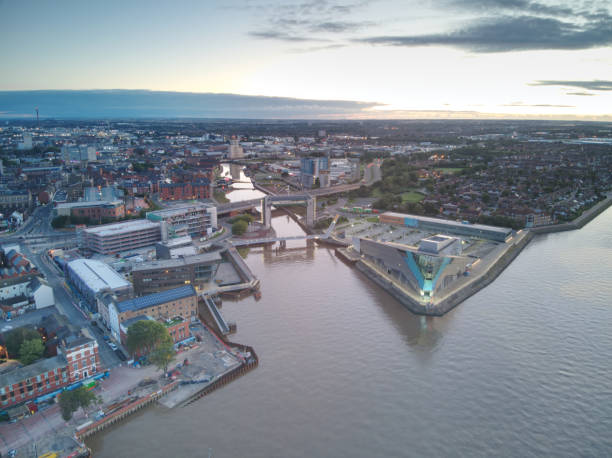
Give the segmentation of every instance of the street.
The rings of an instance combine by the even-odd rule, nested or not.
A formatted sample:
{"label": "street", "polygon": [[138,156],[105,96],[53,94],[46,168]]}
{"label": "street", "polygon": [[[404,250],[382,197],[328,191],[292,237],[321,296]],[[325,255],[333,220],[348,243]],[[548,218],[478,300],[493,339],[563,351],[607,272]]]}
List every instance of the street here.
{"label": "street", "polygon": [[80,328],[86,327],[98,342],[100,358],[107,369],[117,366],[121,361],[118,356],[103,339],[104,333],[96,326],[91,325],[89,317],[77,305],[78,301],[74,298],[65,285],[63,274],[47,254],[47,250],[65,245],[67,240],[74,242],[75,237],[74,233],[65,233],[54,230],[50,224],[52,213],[51,205],[47,205],[36,209],[29,220],[20,228],[19,235],[0,238],[0,243],[15,242],[20,244],[21,251],[38,269],[53,289],[55,300],[54,310],[49,309],[30,312],[14,319],[9,323],[4,323],[2,329],[10,329],[25,324],[36,322],[43,316],[56,310],[67,317],[72,324]]}

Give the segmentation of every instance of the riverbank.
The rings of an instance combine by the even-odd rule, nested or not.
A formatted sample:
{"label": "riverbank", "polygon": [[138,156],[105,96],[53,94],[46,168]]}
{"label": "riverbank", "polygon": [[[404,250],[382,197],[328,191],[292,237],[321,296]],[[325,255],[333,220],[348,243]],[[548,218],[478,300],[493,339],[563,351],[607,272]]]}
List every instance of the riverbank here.
{"label": "riverbank", "polygon": [[363,259],[349,247],[336,249],[336,255],[349,264],[354,266],[381,287],[412,312],[419,315],[442,316],[491,283],[502,273],[536,235],[579,229],[583,227],[612,205],[612,195],[609,194],[604,200],[598,203],[571,222],[555,225],[540,227],[518,232],[509,246],[492,262],[486,262],[480,266],[480,272],[468,282],[460,285],[442,297],[427,302],[423,301],[415,293],[404,288],[385,272]]}
{"label": "riverbank", "polygon": [[129,417],[138,411],[157,402],[168,407],[182,406],[212,392],[257,367],[259,358],[252,347],[223,340],[205,324],[192,323],[189,328],[198,340],[192,347],[177,353],[168,375],[153,366],[137,367],[122,365],[113,369],[107,377],[100,380],[94,391],[102,403],[76,412],[69,422],[62,420],[59,405],[41,406],[38,412],[12,424],[0,423],[0,452],[3,456],[11,450],[16,450],[16,456],[34,457],[52,450],[62,456],[90,456],[84,440],[109,427]]}
{"label": "riverbank", "polygon": [[612,194],[609,193],[605,199],[599,202],[589,209],[584,212],[577,218],[570,222],[552,225],[541,226],[530,229],[534,234],[542,234],[560,232],[580,229],[612,205]]}
{"label": "riverbank", "polygon": [[[76,428],[75,437],[81,441],[127,418],[139,410],[156,402],[168,408],[183,406],[212,392],[257,367],[259,360],[253,348],[248,346],[223,340],[211,330],[209,326],[203,324],[194,334],[198,336],[200,342],[197,347],[179,354],[175,360],[183,360],[169,370],[170,378],[163,375],[157,378],[141,377],[136,385],[127,390],[119,397],[103,408],[104,416],[96,421],[89,421]],[[133,372],[140,369],[126,369]]]}

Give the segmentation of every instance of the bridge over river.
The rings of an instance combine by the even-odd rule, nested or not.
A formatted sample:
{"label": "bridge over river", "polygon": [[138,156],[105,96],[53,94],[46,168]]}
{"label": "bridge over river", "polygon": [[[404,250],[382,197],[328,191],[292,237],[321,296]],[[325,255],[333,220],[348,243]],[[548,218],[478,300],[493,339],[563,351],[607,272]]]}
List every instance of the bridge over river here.
{"label": "bridge over river", "polygon": [[229,245],[236,247],[243,246],[256,245],[293,240],[324,240],[328,238],[335,228],[339,215],[336,215],[328,228],[324,234],[314,234],[299,236],[271,237],[252,239],[232,240],[228,241]]}

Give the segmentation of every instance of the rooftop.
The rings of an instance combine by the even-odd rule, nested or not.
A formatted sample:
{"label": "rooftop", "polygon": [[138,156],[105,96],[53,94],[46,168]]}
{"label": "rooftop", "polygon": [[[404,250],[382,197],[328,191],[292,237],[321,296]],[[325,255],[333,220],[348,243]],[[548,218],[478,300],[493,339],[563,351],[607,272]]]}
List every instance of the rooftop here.
{"label": "rooftop", "polygon": [[382,214],[385,215],[397,218],[410,218],[425,223],[444,224],[450,227],[455,227],[459,229],[472,228],[476,230],[496,232],[502,234],[510,234],[513,229],[508,228],[477,224],[466,223],[438,218],[391,212],[386,212]]}
{"label": "rooftop", "polygon": [[56,208],[60,209],[65,208],[71,208],[92,207],[115,206],[121,205],[124,203],[118,200],[116,201],[105,201],[85,201],[69,203],[62,203],[58,204]]}
{"label": "rooftop", "polygon": [[34,377],[47,372],[66,366],[67,362],[64,356],[59,355],[54,357],[41,360],[0,375],[0,387],[5,387],[12,384],[15,384],[23,380]]}
{"label": "rooftop", "polygon": [[115,289],[126,288],[131,285],[126,279],[105,263],[92,259],[76,259],[68,263],[68,267],[84,282],[94,291],[98,292],[108,288],[113,290]]}
{"label": "rooftop", "polygon": [[196,291],[192,285],[186,285],[180,287],[145,296],[135,298],[121,302],[116,305],[119,313],[122,313],[128,311],[136,311],[145,308],[196,295]]}
{"label": "rooftop", "polygon": [[147,218],[150,215],[156,216],[162,218],[166,218],[181,215],[189,211],[200,211],[205,210],[209,208],[214,208],[214,205],[201,202],[197,202],[190,204],[177,206],[161,210],[151,211],[153,212],[147,212]]}
{"label": "rooftop", "polygon": [[160,227],[159,223],[150,221],[146,219],[140,219],[136,220],[98,226],[89,228],[83,230],[89,234],[95,234],[101,236],[110,236],[133,232]]}
{"label": "rooftop", "polygon": [[192,264],[196,264],[217,262],[221,262],[222,259],[219,251],[206,253],[174,259],[160,260],[151,261],[137,264],[133,266],[132,272],[166,268],[169,269]]}
{"label": "rooftop", "polygon": [[187,235],[187,236],[178,237],[171,239],[170,239],[165,242],[160,242],[160,243],[169,248],[177,247],[186,245],[190,245],[192,243],[192,239],[191,236]]}

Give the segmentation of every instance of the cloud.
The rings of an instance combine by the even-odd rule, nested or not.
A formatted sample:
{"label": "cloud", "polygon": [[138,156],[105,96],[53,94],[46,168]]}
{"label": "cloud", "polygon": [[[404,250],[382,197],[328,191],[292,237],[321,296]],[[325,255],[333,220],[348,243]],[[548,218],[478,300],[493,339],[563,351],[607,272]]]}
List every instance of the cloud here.
{"label": "cloud", "polygon": [[531,86],[557,86],[575,88],[590,90],[595,91],[612,91],[612,81],[608,80],[577,81],[549,80],[541,80],[528,84]]}
{"label": "cloud", "polygon": [[565,17],[576,15],[576,11],[569,7],[557,5],[551,5],[535,1],[521,0],[447,0],[446,3],[450,6],[472,11],[481,11],[490,12],[492,10],[519,11],[523,13],[527,12],[534,14]]}
{"label": "cloud", "polygon": [[266,31],[261,31],[257,32],[249,32],[249,35],[256,38],[273,40],[277,40],[289,42],[297,42],[318,41],[322,41],[317,39],[306,37],[290,35],[286,33],[282,32]]}
{"label": "cloud", "polygon": [[580,96],[593,96],[596,94],[585,92],[569,92],[565,94],[567,95]]}
{"label": "cloud", "polygon": [[514,102],[516,103],[506,104],[501,105],[499,106],[508,107],[532,107],[563,108],[574,108],[576,107],[572,105],[568,105],[546,104],[525,104],[521,102]]}
{"label": "cloud", "polygon": [[319,51],[326,50],[330,50],[342,48],[346,47],[348,45],[344,44],[337,43],[335,44],[326,45],[320,46],[314,46],[303,48],[297,48],[289,49],[288,52],[291,53],[300,54]]}
{"label": "cloud", "polygon": [[354,32],[365,27],[371,26],[375,24],[374,22],[368,21],[353,22],[349,21],[329,21],[331,22],[311,23],[308,29],[314,32],[341,33],[350,32]]}
{"label": "cloud", "polygon": [[480,19],[462,29],[447,33],[419,35],[378,36],[358,39],[353,41],[376,45],[399,46],[413,47],[418,46],[449,46],[479,53],[507,52],[514,51],[563,49],[568,50],[585,49],[612,45],[612,19],[603,25],[598,21],[592,21],[581,25],[557,19],[522,15]]}
{"label": "cloud", "polygon": [[[289,42],[328,42],[334,40],[334,36],[356,32],[376,24],[371,21],[354,21],[346,19],[351,14],[358,9],[363,7],[371,2],[361,1],[342,3],[326,0],[311,0],[298,3],[282,3],[273,7],[264,8],[267,12],[267,17],[261,30],[250,31],[249,35],[256,38]],[[318,50],[314,46],[311,50]],[[339,16],[343,20],[338,20]]]}

